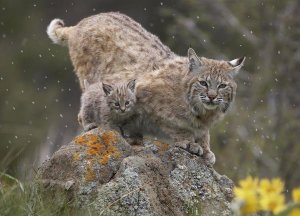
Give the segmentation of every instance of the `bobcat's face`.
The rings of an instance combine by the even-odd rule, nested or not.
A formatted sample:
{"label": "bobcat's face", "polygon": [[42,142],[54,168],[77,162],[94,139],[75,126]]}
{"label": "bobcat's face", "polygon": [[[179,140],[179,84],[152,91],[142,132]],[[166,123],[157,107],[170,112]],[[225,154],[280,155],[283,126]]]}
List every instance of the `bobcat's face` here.
{"label": "bobcat's face", "polygon": [[236,89],[236,83],[228,77],[216,76],[209,74],[204,74],[198,77],[192,83],[191,93],[190,91],[192,101],[191,102],[198,107],[202,106],[208,110],[213,110],[217,109],[223,111],[221,112],[226,112],[232,101],[234,97]]}
{"label": "bobcat's face", "polygon": [[229,62],[204,59],[204,58],[200,60],[196,55],[193,50],[189,50],[190,70],[189,74],[187,75],[188,79],[188,99],[192,106],[198,110],[201,108],[208,110],[216,110],[226,112],[234,98],[237,86],[233,78],[233,74],[241,67],[244,61],[244,58],[235,60]]}
{"label": "bobcat's face", "polygon": [[135,80],[131,80],[127,84],[123,84],[114,86],[106,84],[103,83],[103,89],[106,96],[107,103],[113,115],[114,114],[120,116],[125,116],[132,113],[134,107],[136,102],[135,85]]}

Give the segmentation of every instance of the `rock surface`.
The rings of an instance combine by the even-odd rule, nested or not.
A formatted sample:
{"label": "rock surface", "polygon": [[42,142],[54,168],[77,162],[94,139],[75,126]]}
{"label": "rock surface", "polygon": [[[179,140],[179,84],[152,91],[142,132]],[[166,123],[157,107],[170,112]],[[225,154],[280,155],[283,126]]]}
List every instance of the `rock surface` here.
{"label": "rock surface", "polygon": [[51,195],[54,200],[59,203],[62,198],[61,192],[65,193],[68,201],[75,200],[76,205],[85,208],[90,208],[94,215],[110,215],[114,216],[123,215],[185,215],[222,216],[231,215],[229,204],[232,198],[232,181],[225,176],[221,176],[210,167],[206,165],[202,159],[183,150],[155,140],[145,139],[144,145],[131,146],[116,131],[106,131],[98,128],[76,137],[72,142],[58,150],[53,156],[40,167],[36,177],[36,181],[44,192]]}

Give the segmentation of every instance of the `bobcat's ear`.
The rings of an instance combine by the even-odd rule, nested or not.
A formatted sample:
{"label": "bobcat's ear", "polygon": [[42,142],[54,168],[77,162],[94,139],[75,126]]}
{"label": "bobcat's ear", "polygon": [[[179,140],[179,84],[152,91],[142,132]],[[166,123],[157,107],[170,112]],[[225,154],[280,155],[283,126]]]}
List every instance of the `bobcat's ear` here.
{"label": "bobcat's ear", "polygon": [[135,90],[136,79],[132,80],[130,80],[127,85],[127,89],[128,87],[133,93]]}
{"label": "bobcat's ear", "polygon": [[244,64],[245,59],[247,58],[245,57],[241,57],[230,61],[227,62],[232,66],[232,70],[230,70],[231,75],[233,76],[237,75],[239,71]]}
{"label": "bobcat's ear", "polygon": [[110,95],[111,91],[112,93],[113,87],[112,86],[104,83],[102,83],[102,87],[104,92],[106,96]]}
{"label": "bobcat's ear", "polygon": [[195,52],[192,48],[189,48],[188,51],[189,67],[189,72],[199,72],[200,67],[201,69],[202,64],[200,60]]}

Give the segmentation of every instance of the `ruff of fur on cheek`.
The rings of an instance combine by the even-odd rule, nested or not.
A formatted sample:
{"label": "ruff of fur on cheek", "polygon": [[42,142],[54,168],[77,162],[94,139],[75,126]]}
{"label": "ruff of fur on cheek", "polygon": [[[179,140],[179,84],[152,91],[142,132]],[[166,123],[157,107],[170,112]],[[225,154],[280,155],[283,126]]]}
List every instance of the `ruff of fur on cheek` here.
{"label": "ruff of fur on cheek", "polygon": [[196,96],[192,96],[191,100],[188,102],[191,109],[191,111],[194,115],[198,116],[199,115],[204,115],[206,114],[206,110],[201,102],[196,102],[195,97],[198,97]]}
{"label": "ruff of fur on cheek", "polygon": [[219,109],[217,110],[223,113],[227,113],[226,112],[228,109],[230,105],[230,102],[224,102],[220,104],[217,109]]}
{"label": "ruff of fur on cheek", "polygon": [[116,145],[118,141],[116,133],[112,131],[106,131],[100,136],[92,134],[88,134],[77,136],[74,140],[75,144],[86,147],[85,154],[81,154],[78,152],[73,153],[73,160],[77,161],[82,159],[86,161],[85,174],[85,181],[92,181],[96,178],[96,174],[94,168],[95,163],[99,163],[102,165],[108,164],[109,160],[112,158],[116,159],[120,157],[121,153],[115,145]]}

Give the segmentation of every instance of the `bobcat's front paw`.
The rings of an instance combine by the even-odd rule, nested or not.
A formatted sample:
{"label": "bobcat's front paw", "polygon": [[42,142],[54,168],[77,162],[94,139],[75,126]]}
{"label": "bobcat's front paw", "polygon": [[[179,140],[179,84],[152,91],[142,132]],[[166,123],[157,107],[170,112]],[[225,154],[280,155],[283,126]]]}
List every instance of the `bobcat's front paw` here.
{"label": "bobcat's front paw", "polygon": [[91,123],[84,126],[84,131],[86,132],[95,128],[97,128],[97,125],[95,123]]}
{"label": "bobcat's front paw", "polygon": [[214,165],[216,161],[216,159],[215,155],[212,151],[208,150],[210,151],[205,152],[203,156],[206,162],[210,165]]}
{"label": "bobcat's front paw", "polygon": [[198,155],[199,156],[203,155],[203,151],[202,147],[198,144],[193,142],[187,141],[189,140],[185,140],[183,141],[174,143],[176,144],[174,145],[180,148],[184,149],[192,154]]}

